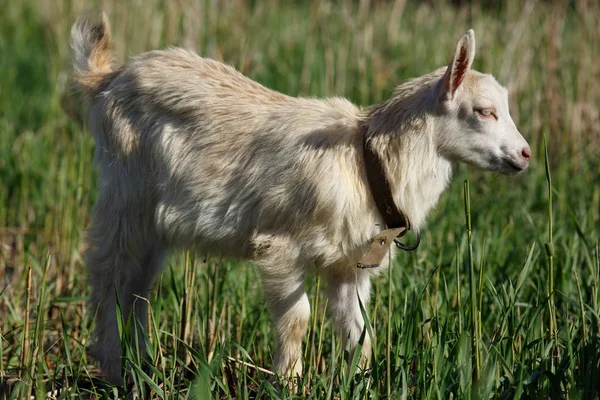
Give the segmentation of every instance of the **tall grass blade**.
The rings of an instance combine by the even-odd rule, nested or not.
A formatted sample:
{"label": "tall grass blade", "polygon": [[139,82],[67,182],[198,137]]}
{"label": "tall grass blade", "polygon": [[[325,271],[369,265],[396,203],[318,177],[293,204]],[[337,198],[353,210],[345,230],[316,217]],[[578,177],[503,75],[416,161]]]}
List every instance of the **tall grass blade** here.
{"label": "tall grass blade", "polygon": [[464,182],[464,204],[466,227],[468,246],[468,269],[470,296],[470,303],[471,307],[470,312],[471,353],[473,358],[473,381],[476,382],[481,375],[481,364],[479,348],[479,314],[477,302],[477,285],[475,281],[475,271],[473,255],[472,232],[471,224],[470,197],[469,183],[467,179]]}
{"label": "tall grass blade", "polygon": [[544,133],[544,144],[545,168],[547,185],[548,207],[548,242],[545,243],[546,254],[548,258],[548,302],[550,339],[554,342],[554,350],[550,360],[550,371],[555,372],[555,366],[554,359],[558,356],[559,346],[557,332],[556,309],[554,298],[554,256],[553,233],[553,222],[552,183],[549,158],[548,153],[547,138]]}

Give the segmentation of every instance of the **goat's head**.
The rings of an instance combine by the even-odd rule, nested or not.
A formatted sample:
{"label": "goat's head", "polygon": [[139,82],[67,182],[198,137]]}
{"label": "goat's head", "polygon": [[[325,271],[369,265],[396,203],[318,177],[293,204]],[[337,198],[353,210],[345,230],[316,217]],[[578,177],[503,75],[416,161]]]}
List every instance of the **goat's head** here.
{"label": "goat's head", "polygon": [[463,161],[478,167],[507,174],[519,173],[528,167],[530,155],[530,147],[516,127],[509,113],[508,96],[507,90],[496,81],[493,76],[480,73],[471,69],[475,51],[475,39],[473,30],[469,30],[458,41],[454,56],[444,74],[435,87],[435,94],[437,121],[437,141],[438,149],[443,156],[454,161]]}

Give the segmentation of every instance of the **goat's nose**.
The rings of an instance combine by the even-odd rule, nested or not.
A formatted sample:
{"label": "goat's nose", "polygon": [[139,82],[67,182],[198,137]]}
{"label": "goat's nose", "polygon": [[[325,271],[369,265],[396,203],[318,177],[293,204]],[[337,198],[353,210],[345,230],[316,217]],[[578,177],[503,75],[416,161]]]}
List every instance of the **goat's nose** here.
{"label": "goat's nose", "polygon": [[524,158],[528,160],[531,156],[530,148],[528,147],[524,147],[521,153]]}

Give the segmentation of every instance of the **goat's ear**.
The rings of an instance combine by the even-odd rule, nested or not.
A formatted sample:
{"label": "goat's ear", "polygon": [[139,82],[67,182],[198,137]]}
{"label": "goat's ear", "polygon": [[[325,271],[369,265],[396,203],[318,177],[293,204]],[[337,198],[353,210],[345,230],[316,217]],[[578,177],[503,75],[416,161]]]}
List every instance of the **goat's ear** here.
{"label": "goat's ear", "polygon": [[461,36],[457,44],[454,55],[447,69],[443,78],[442,99],[447,100],[453,99],[456,91],[463,81],[473,62],[475,51],[475,38],[473,29],[471,29]]}

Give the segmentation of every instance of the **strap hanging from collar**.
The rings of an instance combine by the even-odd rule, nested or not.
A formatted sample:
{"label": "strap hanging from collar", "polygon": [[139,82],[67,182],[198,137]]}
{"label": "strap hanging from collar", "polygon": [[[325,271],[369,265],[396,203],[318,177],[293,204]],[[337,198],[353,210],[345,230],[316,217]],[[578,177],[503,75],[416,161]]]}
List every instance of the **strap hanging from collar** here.
{"label": "strap hanging from collar", "polygon": [[417,243],[413,246],[408,246],[397,239],[405,235],[410,228],[410,223],[407,217],[399,210],[394,201],[388,178],[384,170],[381,160],[372,148],[367,135],[368,127],[364,124],[361,129],[361,133],[363,142],[363,154],[368,184],[377,207],[386,225],[386,229],[370,240],[370,245],[369,249],[363,258],[358,262],[358,268],[374,268],[378,267],[381,261],[389,249],[389,244],[393,241],[397,247],[407,251],[411,251],[417,248],[420,242],[420,233],[417,231]]}

